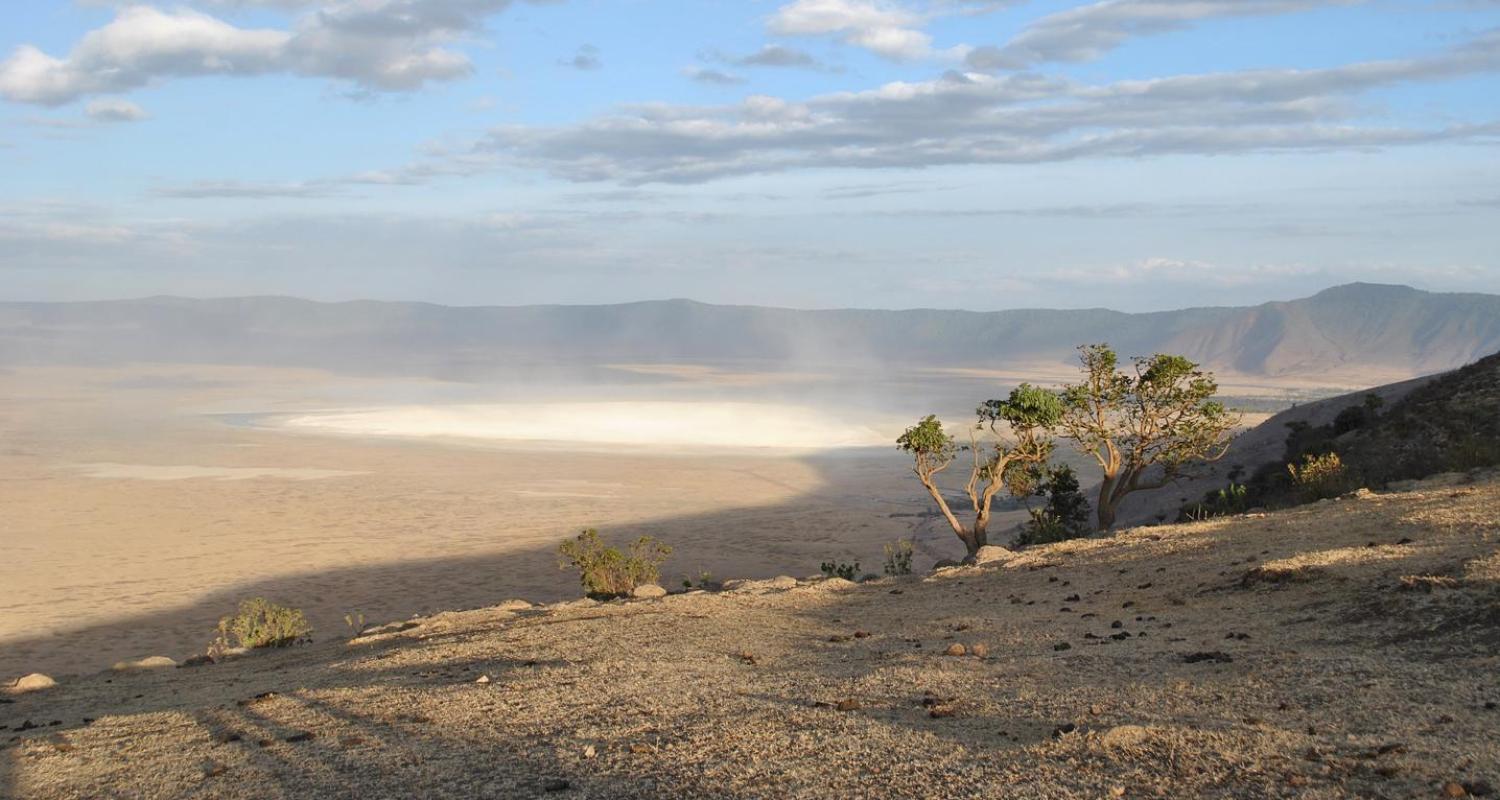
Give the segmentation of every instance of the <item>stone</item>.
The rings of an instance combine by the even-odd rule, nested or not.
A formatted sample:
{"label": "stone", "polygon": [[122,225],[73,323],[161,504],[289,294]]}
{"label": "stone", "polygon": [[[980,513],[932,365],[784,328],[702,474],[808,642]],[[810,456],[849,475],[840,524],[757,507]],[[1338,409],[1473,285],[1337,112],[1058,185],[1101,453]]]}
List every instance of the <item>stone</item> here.
{"label": "stone", "polygon": [[1059,652],[1066,651],[1071,649],[1071,644],[1067,642],[1061,642],[1053,645],[1053,650]]}
{"label": "stone", "polygon": [[967,652],[967,648],[962,644],[958,643],[954,643],[944,650],[944,654],[948,656],[964,656]]}
{"label": "stone", "polygon": [[12,682],[9,687],[9,691],[16,694],[52,689],[58,685],[54,679],[42,673],[31,673]]}
{"label": "stone", "polygon": [[962,566],[960,562],[949,559],[941,559],[934,564],[933,569],[935,571],[945,569],[954,568]]}
{"label": "stone", "polygon": [[210,656],[206,654],[200,654],[189,657],[179,664],[177,668],[191,668],[215,664],[215,660]]}
{"label": "stone", "polygon": [[534,607],[532,603],[523,599],[508,599],[495,606],[495,609],[501,611],[517,611],[528,610]]}
{"label": "stone", "polygon": [[835,706],[836,710],[846,712],[860,709],[861,705],[859,701],[854,699],[842,699]]}
{"label": "stone", "polygon": [[1102,735],[1101,744],[1105,747],[1111,749],[1124,749],[1140,747],[1150,740],[1152,733],[1148,728],[1136,725],[1122,725],[1111,728]]}
{"label": "stone", "polygon": [[973,558],[975,564],[980,565],[1005,561],[1015,557],[1015,553],[1003,547],[992,545],[986,545],[978,549]]}
{"label": "stone", "polygon": [[487,675],[480,675],[474,682],[480,685],[487,685],[491,683],[491,678]]}
{"label": "stone", "polygon": [[664,588],[656,584],[643,584],[632,589],[631,596],[638,599],[653,599],[664,597],[667,593]]}
{"label": "stone", "polygon": [[547,793],[565,791],[571,788],[571,782],[565,779],[549,779],[543,783],[542,789]]}
{"label": "stone", "polygon": [[1189,664],[1205,662],[1218,663],[1229,663],[1233,661],[1232,657],[1225,653],[1217,651],[1208,651],[1185,654],[1182,661]]}
{"label": "stone", "polygon": [[111,668],[115,671],[135,671],[166,668],[174,668],[179,665],[175,660],[162,656],[154,656],[146,658],[116,662]]}
{"label": "stone", "polygon": [[1460,783],[1453,781],[1449,781],[1444,784],[1442,788],[1442,793],[1444,797],[1459,798],[1467,796],[1468,792]]}
{"label": "stone", "polygon": [[311,741],[315,738],[315,734],[308,731],[300,731],[286,736],[284,740],[290,743],[295,743]]}
{"label": "stone", "polygon": [[984,658],[988,656],[989,652],[988,646],[980,642],[969,646],[969,652],[974,656],[980,658]]}

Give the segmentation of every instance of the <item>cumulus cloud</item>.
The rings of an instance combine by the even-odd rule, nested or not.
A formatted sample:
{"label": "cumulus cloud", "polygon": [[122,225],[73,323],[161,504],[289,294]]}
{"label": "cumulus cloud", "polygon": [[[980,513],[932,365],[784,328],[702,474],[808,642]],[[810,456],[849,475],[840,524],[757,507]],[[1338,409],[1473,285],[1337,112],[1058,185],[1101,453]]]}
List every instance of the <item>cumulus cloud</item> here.
{"label": "cumulus cloud", "polygon": [[137,104],[117,98],[102,98],[89,102],[84,111],[89,119],[98,122],[133,122],[148,119],[149,115]]}
{"label": "cumulus cloud", "polygon": [[922,16],[887,0],[795,0],[778,9],[769,20],[769,29],[775,34],[793,36],[818,36],[833,35],[848,44],[866,49],[883,57],[899,60],[906,60],[927,57],[932,53],[932,38],[920,28],[925,21]]}
{"label": "cumulus cloud", "polygon": [[[513,0],[334,0],[307,7],[287,29],[238,27],[203,12],[187,9],[164,10],[144,5],[122,8],[111,22],[84,35],[65,56],[53,56],[30,44],[20,45],[0,65],[0,96],[15,102],[58,106],[85,96],[129,91],[162,79],[209,75],[249,76],[276,73],[347,80],[366,91],[403,91],[419,89],[429,82],[451,80],[468,75],[472,68],[468,57],[446,45],[479,30],[488,17],[509,7]],[[306,3],[275,3],[286,8]]]}
{"label": "cumulus cloud", "polygon": [[1090,61],[1098,58],[1134,37],[1165,33],[1183,29],[1198,21],[1218,17],[1238,17],[1292,13],[1335,5],[1354,5],[1364,0],[1104,0],[1046,16],[1028,26],[1003,46],[980,46],[968,52],[966,62],[970,68],[990,70],[1023,68],[1037,63]]}

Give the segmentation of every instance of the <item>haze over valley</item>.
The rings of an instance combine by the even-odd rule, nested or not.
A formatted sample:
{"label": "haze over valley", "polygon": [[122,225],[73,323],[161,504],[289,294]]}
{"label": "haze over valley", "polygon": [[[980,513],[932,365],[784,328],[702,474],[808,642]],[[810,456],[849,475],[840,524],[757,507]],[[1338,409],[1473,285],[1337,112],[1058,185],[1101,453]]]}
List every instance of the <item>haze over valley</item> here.
{"label": "haze over valley", "polygon": [[1500,3],[1343,0],[639,0],[56,0],[0,3],[0,799],[620,800],[1486,797],[1500,787],[1500,510]]}

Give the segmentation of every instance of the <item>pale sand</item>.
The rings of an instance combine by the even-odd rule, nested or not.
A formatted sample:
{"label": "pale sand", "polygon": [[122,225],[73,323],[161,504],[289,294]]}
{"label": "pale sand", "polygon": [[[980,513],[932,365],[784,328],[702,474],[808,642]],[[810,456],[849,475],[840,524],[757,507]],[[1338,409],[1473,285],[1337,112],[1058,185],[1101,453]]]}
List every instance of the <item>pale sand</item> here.
{"label": "pale sand", "polygon": [[918,534],[925,563],[962,552],[950,532],[917,525],[927,502],[893,446],[852,457],[725,454],[716,449],[666,455],[442,446],[422,442],[302,435],[228,424],[199,411],[271,411],[295,414],[348,401],[361,381],[292,371],[145,367],[126,370],[29,370],[0,375],[0,665],[0,678],[37,670],[53,673],[89,672],[123,659],[162,654],[180,659],[205,648],[217,619],[244,597],[260,594],[307,609],[321,638],[344,635],[346,612],[382,621],[443,608],[487,605],[512,596],[548,601],[577,594],[575,578],[557,568],[554,550],[560,540],[590,526],[617,540],[651,533],[676,547],[663,581],[678,584],[685,575],[754,576],[815,573],[825,559],[857,560],[878,573],[883,543]]}

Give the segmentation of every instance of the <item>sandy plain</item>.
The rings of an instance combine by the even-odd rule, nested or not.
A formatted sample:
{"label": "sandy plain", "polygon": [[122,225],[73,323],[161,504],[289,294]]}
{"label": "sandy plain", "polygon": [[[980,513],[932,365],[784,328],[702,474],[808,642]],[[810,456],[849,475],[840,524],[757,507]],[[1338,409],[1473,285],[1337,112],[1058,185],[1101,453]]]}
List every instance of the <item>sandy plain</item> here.
{"label": "sandy plain", "polygon": [[316,435],[245,422],[249,413],[304,419],[309,411],[359,405],[376,396],[428,396],[433,387],[282,370],[149,366],[124,369],[31,369],[0,374],[0,636],[0,675],[91,672],[123,659],[162,654],[178,659],[203,651],[218,619],[243,598],[261,595],[306,609],[321,637],[343,636],[347,613],[375,623],[441,609],[485,606],[513,596],[541,602],[576,595],[576,583],[556,565],[555,544],[587,526],[618,540],[653,534],[676,548],[662,576],[672,583],[703,572],[738,577],[815,573],[824,558],[858,559],[877,572],[883,543],[915,534],[923,538],[924,560],[950,556],[957,545],[920,524],[925,504],[894,448],[851,449],[832,454],[717,445],[710,449],[487,443],[468,440]]}
{"label": "sandy plain", "polygon": [[[204,650],[218,620],[244,598],[262,596],[306,609],[320,638],[343,636],[346,615],[378,623],[442,609],[481,607],[513,596],[543,602],[577,595],[577,586],[556,564],[556,543],[590,526],[619,541],[652,534],[676,548],[662,575],[668,586],[709,573],[721,579],[814,574],[823,560],[855,561],[878,573],[885,543],[914,538],[919,568],[962,554],[955,538],[930,515],[930,503],[889,441],[916,415],[936,410],[955,420],[996,385],[994,375],[834,376],[697,366],[619,365],[592,368],[589,390],[519,379],[490,385],[365,378],[304,370],[147,364],[112,368],[0,368],[0,668],[0,679],[29,672],[88,673],[121,660],[162,654],[178,660]],[[1005,530],[1024,516],[1015,510],[997,517],[995,530]],[[487,440],[455,435],[466,429],[485,430]],[[531,440],[502,442],[507,430]]]}

